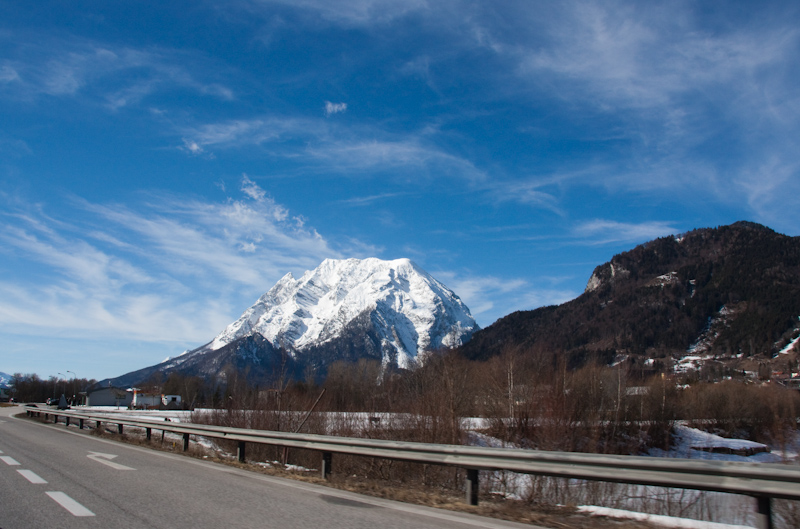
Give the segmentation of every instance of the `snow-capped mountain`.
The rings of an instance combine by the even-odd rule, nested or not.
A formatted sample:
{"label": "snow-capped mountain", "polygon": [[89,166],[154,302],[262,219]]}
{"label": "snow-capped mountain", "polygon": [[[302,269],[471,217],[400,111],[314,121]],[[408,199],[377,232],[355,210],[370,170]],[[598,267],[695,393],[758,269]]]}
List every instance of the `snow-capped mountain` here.
{"label": "snow-capped mountain", "polygon": [[388,353],[381,359],[387,364],[393,356],[398,367],[407,368],[414,364],[419,354],[425,351],[458,346],[465,342],[478,327],[466,306],[454,293],[408,259],[388,261],[369,259],[326,260],[317,268],[296,279],[289,273],[203,349],[217,350],[239,339],[258,333],[274,346],[296,354],[313,347],[318,347],[337,339],[359,318],[367,314],[381,341],[381,349]]}
{"label": "snow-capped mountain", "polygon": [[156,372],[167,374],[174,371],[207,377],[224,377],[223,371],[229,367],[248,371],[250,378],[270,378],[279,369],[301,376],[309,366],[315,373],[324,375],[328,365],[338,360],[355,361],[361,358],[377,359],[386,367],[410,368],[417,364],[425,352],[463,345],[478,328],[467,307],[456,294],[408,259],[387,261],[371,258],[341,260],[327,259],[297,280],[289,273],[208,344],[156,365],[113,379],[115,383],[132,384],[146,379]]}

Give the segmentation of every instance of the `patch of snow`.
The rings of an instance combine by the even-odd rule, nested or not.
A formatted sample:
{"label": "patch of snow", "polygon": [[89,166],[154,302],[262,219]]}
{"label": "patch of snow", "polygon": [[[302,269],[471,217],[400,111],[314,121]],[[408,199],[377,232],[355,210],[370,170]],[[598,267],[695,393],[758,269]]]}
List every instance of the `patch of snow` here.
{"label": "patch of snow", "polygon": [[691,370],[698,370],[702,365],[703,361],[708,360],[710,356],[688,355],[682,358],[674,365],[674,373],[685,373]]}
{"label": "patch of snow", "polygon": [[630,355],[617,355],[614,361],[611,365],[611,367],[615,367],[619,365],[628,360],[629,356]]}
{"label": "patch of snow", "polygon": [[[785,459],[779,454],[771,453],[767,445],[746,440],[726,438],[697,429],[682,425],[675,425],[674,445],[669,451],[653,448],[647,454],[656,457],[681,458],[727,461],[771,463],[781,463]],[[754,455],[737,455],[750,452]]]}
{"label": "patch of snow", "polygon": [[311,469],[297,465],[287,464],[284,468],[289,471],[304,472],[311,472],[318,471],[318,469]]}
{"label": "patch of snow", "polygon": [[622,519],[628,519],[660,525],[671,528],[702,529],[753,529],[749,526],[728,524],[704,521],[660,515],[656,515],[610,508],[586,505],[576,507],[578,511],[596,516],[601,516]]}
{"label": "patch of snow", "polygon": [[[800,334],[798,334],[798,336],[791,340],[788,345],[787,345],[782,349],[779,352],[779,354],[787,354],[792,351],[792,350],[795,346],[800,340]],[[800,331],[800,329],[795,329],[794,332]]]}
{"label": "patch of snow", "polygon": [[722,330],[729,325],[730,320],[738,314],[739,310],[737,307],[730,307],[726,305],[720,309],[715,317],[710,317],[704,330],[696,340],[687,350],[687,355],[675,363],[675,373],[684,373],[691,369],[699,369],[704,361],[709,360],[712,356],[705,356],[704,353],[708,353],[711,349]]}
{"label": "patch of snow", "polygon": [[677,272],[673,271],[666,274],[657,277],[648,283],[648,286],[659,286],[662,288],[666,285],[679,283]]}

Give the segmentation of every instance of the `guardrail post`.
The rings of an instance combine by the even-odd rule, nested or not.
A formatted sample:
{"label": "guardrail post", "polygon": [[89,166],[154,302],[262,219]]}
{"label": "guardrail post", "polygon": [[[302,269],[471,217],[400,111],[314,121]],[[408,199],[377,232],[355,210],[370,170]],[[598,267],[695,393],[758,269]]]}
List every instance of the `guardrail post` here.
{"label": "guardrail post", "polygon": [[96,428],[97,430],[101,430],[102,424],[102,422],[98,420],[97,422],[96,420]]}
{"label": "guardrail post", "polygon": [[762,496],[756,496],[757,505],[756,520],[755,519],[757,529],[773,529],[774,527],[772,519],[772,500],[770,497]]}
{"label": "guardrail post", "polygon": [[466,503],[469,505],[478,505],[479,477],[479,473],[478,469],[466,469],[467,473],[466,484]]}
{"label": "guardrail post", "polygon": [[118,432],[121,436],[123,433],[123,425],[124,424],[120,423],[118,425]]}
{"label": "guardrail post", "polygon": [[79,428],[80,430],[84,429],[84,420],[85,419],[81,418],[79,420]]}
{"label": "guardrail post", "polygon": [[67,428],[70,424],[70,418],[71,417],[67,416],[65,418],[65,426],[67,426]]}
{"label": "guardrail post", "polygon": [[183,437],[183,450],[184,452],[188,450],[189,448],[189,438],[190,434],[184,432]]}
{"label": "guardrail post", "polygon": [[332,452],[323,452],[322,454],[321,477],[326,480],[330,478],[330,476],[332,469]]}
{"label": "guardrail post", "polygon": [[58,415],[54,415],[54,424],[57,424],[58,422]]}
{"label": "guardrail post", "polygon": [[238,442],[238,446],[237,455],[238,461],[244,463],[245,461],[245,447],[246,443],[244,441],[240,441]]}
{"label": "guardrail post", "polygon": [[149,442],[151,439],[151,431],[152,429],[148,427],[148,428],[144,429],[146,430],[146,440]]}

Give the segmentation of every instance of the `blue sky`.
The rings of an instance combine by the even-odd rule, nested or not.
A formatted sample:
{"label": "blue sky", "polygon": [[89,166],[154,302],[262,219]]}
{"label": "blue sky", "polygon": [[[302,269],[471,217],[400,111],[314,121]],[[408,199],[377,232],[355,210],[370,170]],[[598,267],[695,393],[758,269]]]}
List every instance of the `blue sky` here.
{"label": "blue sky", "polygon": [[411,258],[462,297],[482,327],[513,311],[562,302],[580,295],[594,267],[637,244],[661,236],[748,219],[793,236],[800,232],[800,17],[797,2],[553,2],[234,0],[223,2],[9,2],[0,4],[0,365],[1,371],[103,378],[142,368],[208,341],[289,271],[297,276],[329,257]]}

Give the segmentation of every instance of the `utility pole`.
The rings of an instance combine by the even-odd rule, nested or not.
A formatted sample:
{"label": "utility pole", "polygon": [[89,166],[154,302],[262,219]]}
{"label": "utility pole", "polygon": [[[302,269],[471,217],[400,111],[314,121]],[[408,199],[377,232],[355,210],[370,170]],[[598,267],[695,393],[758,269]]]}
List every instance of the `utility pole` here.
{"label": "utility pole", "polygon": [[67,373],[71,373],[73,376],[73,381],[72,385],[73,393],[71,405],[75,405],[76,404],[75,399],[76,401],[76,392],[75,388],[76,384],[76,379],[77,377],[75,373],[67,369]]}

